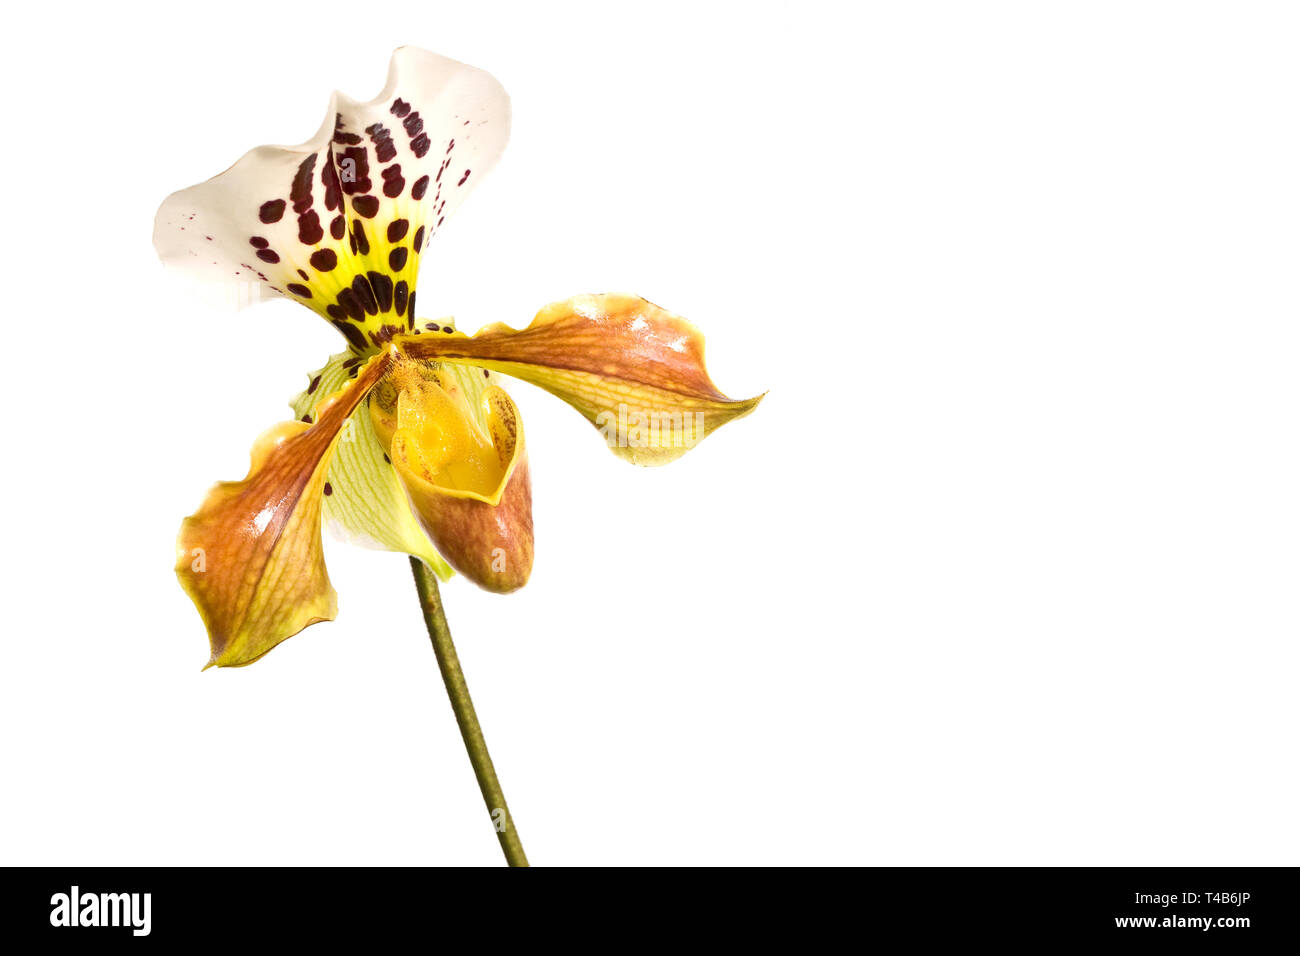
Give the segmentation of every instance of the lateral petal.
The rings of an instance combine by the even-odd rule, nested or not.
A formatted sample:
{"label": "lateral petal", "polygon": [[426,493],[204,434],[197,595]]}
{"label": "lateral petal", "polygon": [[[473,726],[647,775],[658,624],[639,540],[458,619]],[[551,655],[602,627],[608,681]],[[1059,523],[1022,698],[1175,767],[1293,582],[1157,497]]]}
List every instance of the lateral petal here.
{"label": "lateral petal", "polygon": [[490,325],[471,337],[458,333],[401,338],[399,346],[407,355],[444,362],[473,364],[507,374],[542,387],[571,405],[601,431],[614,454],[638,465],[659,465],[676,459],[721,425],[752,412],[763,396],[738,401],[727,398],[712,382],[704,366],[704,337],[690,322],[639,297],[614,294],[578,296],[544,307],[528,327],[520,331],[501,324]]}
{"label": "lateral petal", "polygon": [[337,599],[324,566],[320,534],[321,505],[330,455],[349,416],[391,364],[389,353],[373,357],[353,381],[320,407],[317,421],[281,423],[265,432],[253,446],[249,474],[241,481],[220,483],[213,487],[197,512],[183,521],[178,539],[177,576],[207,625],[212,652],[208,666],[240,666],[252,663],[287,638],[317,621],[334,619]]}

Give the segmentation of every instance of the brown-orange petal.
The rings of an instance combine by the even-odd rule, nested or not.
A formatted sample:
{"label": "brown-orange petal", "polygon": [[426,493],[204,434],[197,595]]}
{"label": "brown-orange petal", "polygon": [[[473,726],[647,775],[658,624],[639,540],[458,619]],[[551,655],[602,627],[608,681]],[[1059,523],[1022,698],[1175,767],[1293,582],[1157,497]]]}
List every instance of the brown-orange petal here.
{"label": "brown-orange petal", "polygon": [[289,422],[272,427],[253,444],[250,470],[242,481],[215,484],[197,512],[183,521],[178,540],[177,576],[207,625],[212,650],[208,666],[240,666],[252,663],[288,637],[317,622],[335,617],[337,601],[324,565],[320,531],[321,503],[330,457],[345,421],[391,364],[391,355],[383,353],[372,358],[354,380],[318,408],[315,423]]}
{"label": "brown-orange petal", "polygon": [[521,331],[496,323],[469,337],[460,334],[402,337],[400,347],[411,357],[483,366],[535,384],[569,403],[601,431],[614,454],[642,466],[663,464],[678,458],[718,427],[753,411],[762,397],[733,401],[716,388],[705,369],[703,335],[689,321],[635,295],[580,295],[542,308],[529,326]]}

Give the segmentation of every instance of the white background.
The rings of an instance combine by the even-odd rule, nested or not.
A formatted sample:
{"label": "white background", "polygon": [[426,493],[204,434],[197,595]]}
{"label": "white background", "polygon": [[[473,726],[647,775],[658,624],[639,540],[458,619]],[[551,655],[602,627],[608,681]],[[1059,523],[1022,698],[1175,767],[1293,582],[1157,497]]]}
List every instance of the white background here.
{"label": "white background", "polygon": [[203,673],[205,631],[171,571],[175,530],[215,480],[243,476],[250,444],[341,341],[325,323],[287,301],[222,313],[160,267],[149,244],[154,209],[167,193],[216,174],[254,144],[302,141],[316,131],[332,88],[366,99],[381,89],[392,47],[411,42],[490,70],[513,95],[515,134],[502,162],[437,238],[420,279],[421,312],[471,330],[495,320],[523,326],[542,304],[584,291],[634,291],[692,319],[707,332],[712,377],[734,397],[771,390],[762,407],[665,470],[625,466],[569,408],[525,384],[511,387],[528,426],[538,540],[535,575],[523,593],[501,599],[454,580],[443,592],[475,700],[525,844],[535,864],[1296,864],[1296,753],[1300,548],[1298,257],[1300,253],[1300,35],[1285,6],[1226,4],[527,5],[321,2],[295,4],[37,6],[7,26],[0,66],[9,95],[4,229],[7,428],[0,719],[0,862],[55,864],[387,863],[497,865],[499,854],[423,634],[405,558],[326,543],[341,616],[298,635],[251,668]]}

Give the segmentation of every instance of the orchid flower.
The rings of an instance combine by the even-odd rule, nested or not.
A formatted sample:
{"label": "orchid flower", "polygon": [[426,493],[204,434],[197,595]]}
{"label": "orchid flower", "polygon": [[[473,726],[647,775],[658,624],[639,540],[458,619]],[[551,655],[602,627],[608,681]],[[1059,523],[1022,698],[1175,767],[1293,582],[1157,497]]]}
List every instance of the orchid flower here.
{"label": "orchid flower", "polygon": [[209,630],[211,667],[248,665],[308,625],[336,617],[336,598],[322,558],[321,519],[348,540],[417,557],[445,581],[454,570],[488,591],[509,592],[526,584],[534,561],[529,468],[521,416],[498,378],[503,374],[537,385],[568,403],[600,431],[614,454],[639,465],[671,462],[722,424],[751,412],[760,398],[734,402],[716,389],[704,367],[702,335],[684,319],[633,295],[582,295],[544,307],[523,330],[496,323],[468,337],[448,319],[425,320],[416,311],[416,280],[423,253],[435,233],[496,162],[507,141],[511,109],[504,89],[486,72],[407,46],[394,52],[384,92],[364,104],[335,93],[319,133],[301,146],[259,146],[217,177],[168,196],[157,214],[153,241],[164,262],[224,283],[253,283],[257,299],[281,297],[301,303],[337,328],[348,346],[310,376],[310,385],[291,402],[296,420],[274,426],[255,441],[246,478],[217,484],[180,530],[176,571]]}

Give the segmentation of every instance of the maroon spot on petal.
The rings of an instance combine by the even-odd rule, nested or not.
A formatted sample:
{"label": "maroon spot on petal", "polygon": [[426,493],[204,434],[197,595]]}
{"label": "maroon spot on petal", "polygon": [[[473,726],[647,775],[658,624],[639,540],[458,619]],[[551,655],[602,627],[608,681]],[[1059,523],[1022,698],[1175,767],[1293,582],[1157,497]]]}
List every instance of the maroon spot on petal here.
{"label": "maroon spot on petal", "polygon": [[264,203],[260,206],[259,213],[259,219],[264,223],[274,223],[279,221],[282,217],[286,207],[286,203],[284,199],[275,199]]}
{"label": "maroon spot on petal", "polygon": [[400,316],[405,313],[408,296],[408,286],[405,280],[397,282],[394,288],[394,306],[396,313]]}
{"label": "maroon spot on petal", "polygon": [[[307,394],[313,394],[320,385],[322,376],[317,374],[312,380],[307,390]],[[335,308],[333,305],[329,308]]]}
{"label": "maroon spot on petal", "polygon": [[317,155],[313,153],[303,160],[299,166],[294,178],[290,193],[290,199],[293,205],[294,211],[300,215],[306,212],[312,206],[312,188],[313,176]]}
{"label": "maroon spot on petal", "polygon": [[372,218],[377,214],[379,207],[379,201],[377,197],[366,195],[356,197],[353,201],[353,206],[356,212],[367,218]]}
{"label": "maroon spot on petal", "polygon": [[332,249],[320,249],[312,254],[309,261],[312,266],[319,271],[324,272],[328,272],[334,269],[337,264],[337,255]]}
{"label": "maroon spot on petal", "polygon": [[343,130],[343,120],[341,114],[336,114],[336,129],[333,139],[334,142],[342,145],[355,145],[361,142],[360,136],[347,132]]}
{"label": "maroon spot on petal", "polygon": [[298,236],[301,243],[308,245],[315,245],[323,239],[324,233],[319,221],[318,213],[313,209],[298,216]]}
{"label": "maroon spot on petal", "polygon": [[323,165],[321,173],[321,181],[325,188],[324,202],[327,210],[333,210],[341,207],[341,189],[337,171],[332,160]]}
{"label": "maroon spot on petal", "polygon": [[428,175],[422,176],[413,184],[411,194],[413,199],[417,200],[422,200],[427,190],[430,181]]}
{"label": "maroon spot on petal", "polygon": [[354,245],[354,252],[358,251],[363,255],[369,255],[370,248],[363,224],[360,219],[354,219],[351,234]]}
{"label": "maroon spot on petal", "polygon": [[324,483],[323,490],[324,495],[328,496],[332,495],[332,486],[328,481]]}
{"label": "maroon spot on petal", "polygon": [[304,414],[301,419],[303,422],[311,424],[312,418],[310,414]]}
{"label": "maroon spot on petal", "polygon": [[401,174],[400,164],[394,164],[382,170],[382,176],[384,180],[383,193],[389,198],[395,198],[400,196],[405,186],[405,181]]}
{"label": "maroon spot on petal", "polygon": [[[338,303],[346,312],[348,316],[357,321],[363,321],[365,317],[365,311],[360,301],[354,293],[351,288],[345,288],[338,295]],[[362,346],[364,347],[365,341],[363,337]]]}
{"label": "maroon spot on petal", "polygon": [[361,255],[366,256],[370,255],[370,241],[365,235],[365,226],[361,224],[361,220],[355,218],[352,222],[352,238],[356,243],[356,249]]}
{"label": "maroon spot on petal", "polygon": [[416,232],[413,241],[413,249],[417,254],[421,249],[423,242],[425,228],[422,224]]}
{"label": "maroon spot on petal", "polygon": [[367,346],[367,342],[360,329],[346,321],[340,320],[334,322],[335,327],[339,329],[352,346],[359,351],[364,350]]}
{"label": "maroon spot on petal", "polygon": [[457,186],[463,186],[466,181],[469,178],[471,171],[467,168],[457,184]]}
{"label": "maroon spot on petal", "polygon": [[390,131],[381,124],[375,123],[365,129],[375,147],[377,161],[383,163],[391,161],[396,155],[396,147],[392,140]]}
{"label": "maroon spot on petal", "polygon": [[265,248],[270,244],[266,238],[258,236],[254,236],[249,239],[250,244],[255,248],[261,249]]}
{"label": "maroon spot on petal", "polygon": [[287,284],[287,289],[294,294],[304,298],[312,299],[312,293],[306,286],[296,283]]}
{"label": "maroon spot on petal", "polygon": [[378,304],[371,286],[366,277],[358,275],[352,281],[352,290],[368,314],[373,315],[379,313]]}
{"label": "maroon spot on petal", "polygon": [[399,218],[390,223],[387,229],[387,238],[390,243],[394,243],[398,242],[405,237],[409,228],[409,221],[403,218]]}
{"label": "maroon spot on petal", "polygon": [[380,312],[388,312],[393,306],[393,283],[390,277],[379,272],[371,271],[366,274],[377,301]]}
{"label": "maroon spot on petal", "polygon": [[300,268],[297,271],[300,277],[306,281],[310,281],[310,277],[306,271]]}
{"label": "maroon spot on petal", "polygon": [[428,152],[431,146],[431,142],[426,133],[421,133],[411,141],[411,147],[412,151],[417,158],[423,158]]}
{"label": "maroon spot on petal", "polygon": [[391,112],[396,116],[400,118],[405,116],[411,111],[411,106],[400,98],[396,98],[391,108]]}
{"label": "maroon spot on petal", "polygon": [[400,246],[390,251],[389,260],[390,269],[394,272],[399,272],[405,267],[408,257],[408,252],[405,247]]}
{"label": "maroon spot on petal", "polygon": [[425,328],[431,331],[439,331],[440,327],[437,323],[431,322],[425,323]]}
{"label": "maroon spot on petal", "polygon": [[331,304],[326,306],[326,314],[332,319],[338,321],[344,320],[347,314],[345,310],[340,306],[336,304]]}
{"label": "maroon spot on petal", "polygon": [[[341,177],[341,189],[347,195],[364,194],[369,192],[372,184],[369,178],[369,165],[367,152],[364,147],[351,146],[343,150],[342,158],[338,161],[343,173]],[[345,162],[351,159],[351,163]]]}
{"label": "maroon spot on petal", "polygon": [[415,328],[415,311],[416,291],[412,290],[410,293],[407,306],[408,325],[413,331]]}
{"label": "maroon spot on petal", "polygon": [[258,258],[268,263],[274,264],[279,262],[280,258],[276,252],[268,248],[266,249],[259,249],[256,254]]}

